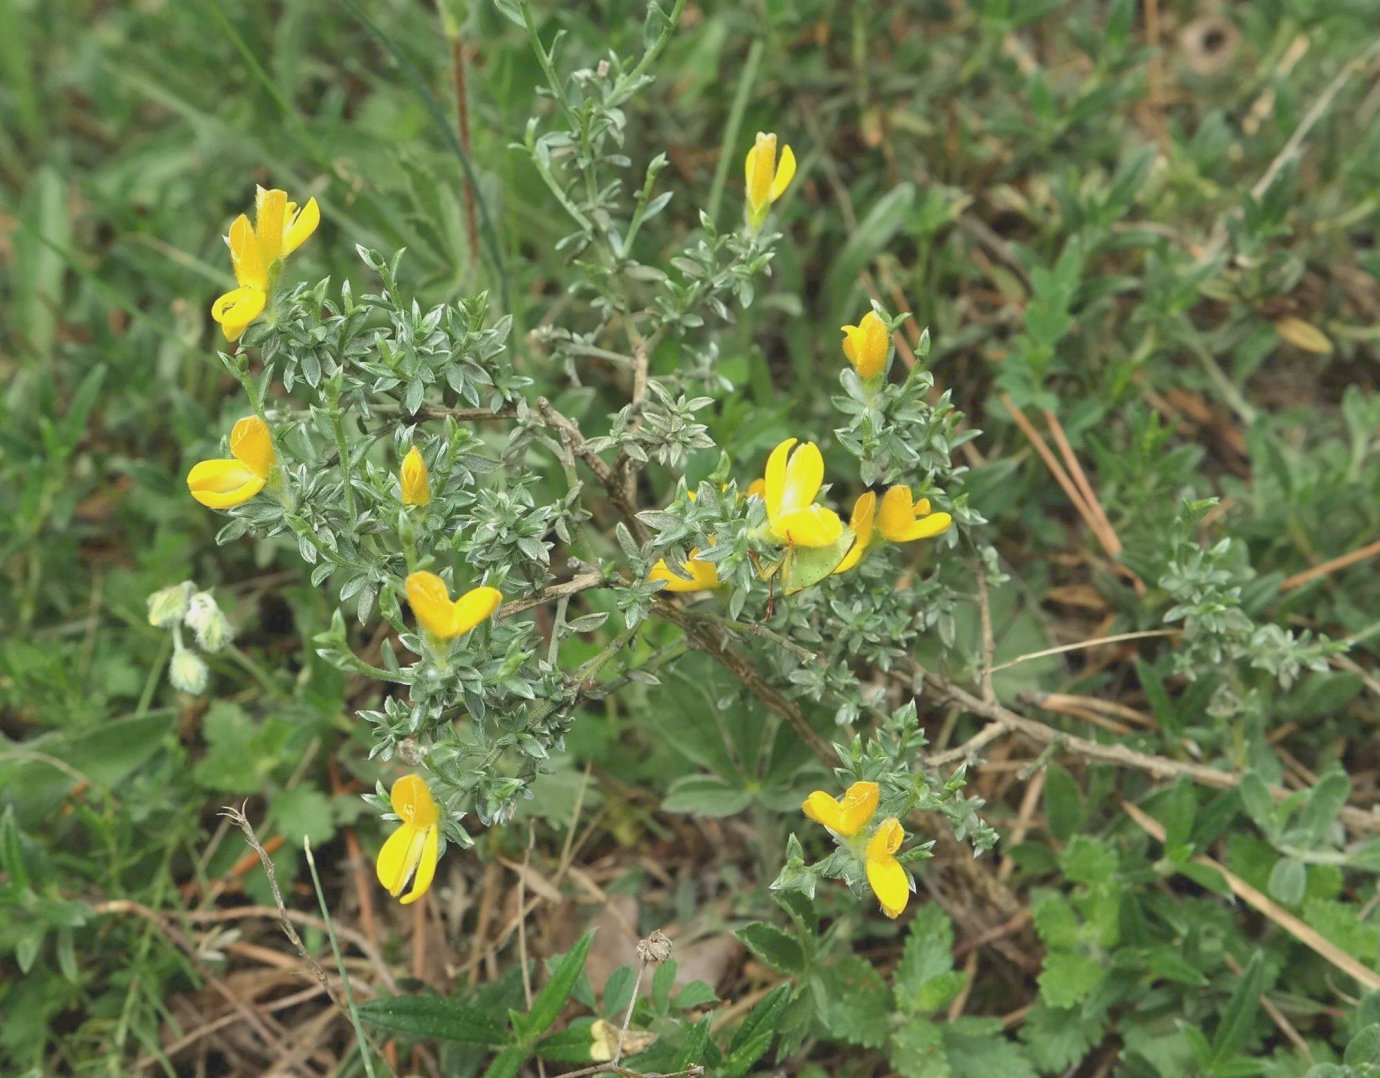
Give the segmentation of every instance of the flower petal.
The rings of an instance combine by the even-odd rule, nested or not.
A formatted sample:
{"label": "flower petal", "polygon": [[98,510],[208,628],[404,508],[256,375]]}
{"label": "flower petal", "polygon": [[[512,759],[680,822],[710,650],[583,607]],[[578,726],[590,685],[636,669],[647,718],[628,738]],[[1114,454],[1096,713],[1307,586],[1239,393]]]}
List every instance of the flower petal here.
{"label": "flower petal", "polygon": [[944,511],[926,516],[914,521],[900,534],[893,538],[895,542],[907,542],[934,537],[948,530],[952,523],[952,516]]}
{"label": "flower petal", "polygon": [[225,509],[243,504],[259,493],[265,485],[265,478],[258,475],[239,461],[231,459],[215,459],[198,462],[187,475],[188,490],[200,504],[213,509]]}
{"label": "flower petal", "polygon": [[463,635],[490,617],[502,601],[501,593],[497,589],[485,586],[480,586],[469,591],[454,603],[454,614],[455,636]]}
{"label": "flower petal", "polygon": [[449,640],[460,633],[454,628],[455,610],[444,581],[438,575],[424,571],[411,573],[404,582],[408,602],[420,626],[439,638]]}
{"label": "flower petal", "polygon": [[914,524],[914,510],[910,487],[903,485],[897,485],[889,488],[883,496],[878,519],[879,526],[883,536],[890,541],[906,541],[899,537]]}
{"label": "flower petal", "polygon": [[788,438],[778,444],[769,457],[764,474],[764,498],[769,522],[774,530],[778,531],[776,522],[782,511],[782,498],[786,481],[788,454],[798,439]]}
{"label": "flower petal", "polygon": [[266,480],[272,468],[275,457],[271,433],[264,421],[257,416],[248,416],[239,420],[232,429],[229,439],[229,446],[231,454],[259,477]]}
{"label": "flower petal", "polygon": [[425,829],[422,846],[416,864],[416,873],[412,888],[407,895],[401,898],[401,904],[409,904],[422,897],[430,887],[433,881],[439,857],[439,827],[434,825]]}
{"label": "flower petal", "polygon": [[822,506],[811,505],[797,511],[783,514],[779,519],[776,529],[781,538],[790,545],[812,548],[828,547],[838,541],[843,531],[843,522],[835,512]]}
{"label": "flower petal", "polygon": [[405,456],[400,471],[400,486],[403,505],[424,506],[428,505],[431,497],[428,474],[425,462],[418,448],[413,446]]}
{"label": "flower petal", "polygon": [[285,223],[285,231],[283,241],[283,256],[290,255],[315,232],[320,222],[320,211],[314,196],[294,214],[290,213]]}
{"label": "flower petal", "polygon": [[[422,837],[422,830],[405,823],[395,830],[383,844],[376,859],[376,874],[381,885],[395,898],[399,895],[415,867],[412,857],[415,839]],[[420,856],[420,844],[416,853]]]}
{"label": "flower petal", "polygon": [[232,265],[238,284],[243,287],[253,288],[265,293],[268,288],[267,268],[263,260],[253,226],[246,215],[240,214],[231,225],[227,239],[231,251]]}
{"label": "flower petal", "polygon": [[776,151],[777,141],[775,133],[757,132],[754,147],[749,152],[746,162],[747,203],[755,210],[764,209],[771,200],[771,193],[776,165]]}
{"label": "flower petal", "polygon": [[713,589],[719,587],[719,580],[716,568],[712,563],[705,562],[695,557],[697,550],[691,549],[690,560],[679,567],[690,576],[690,580],[678,575],[672,571],[664,559],[659,560],[648,574],[648,581],[663,581],[665,591],[686,593]]}
{"label": "flower petal", "polygon": [[894,857],[879,859],[868,857],[866,864],[866,872],[869,884],[880,903],[882,910],[888,918],[895,919],[903,912],[908,901],[910,892],[910,880],[908,874]]}
{"label": "flower petal", "polygon": [[799,446],[792,452],[786,467],[780,510],[787,513],[811,505],[818,493],[824,479],[824,464],[821,452],[815,443],[808,442]]}
{"label": "flower petal", "polygon": [[285,191],[278,189],[265,189],[259,186],[256,190],[256,209],[255,234],[258,240],[260,254],[266,269],[271,273],[273,265],[283,256],[283,244],[285,228],[287,199]]}
{"label": "flower petal", "polygon": [[769,200],[772,204],[781,197],[790,183],[796,172],[796,159],[790,146],[786,145],[781,148],[780,161],[776,169],[769,193]]}
{"label": "flower petal", "polygon": [[390,800],[392,808],[404,822],[420,827],[433,826],[439,822],[440,814],[426,782],[420,775],[408,774],[397,779],[390,790]]}
{"label": "flower petal", "polygon": [[808,795],[802,806],[802,812],[810,819],[838,833],[843,834],[843,808],[835,798],[823,791],[817,790]]}
{"label": "flower petal", "polygon": [[882,822],[869,840],[866,851],[866,856],[869,860],[890,857],[899,849],[906,835],[898,819],[891,817]]}
{"label": "flower petal", "polygon": [[845,793],[843,800],[840,833],[850,837],[856,834],[870,822],[878,807],[880,792],[878,783],[869,781],[854,782]]}
{"label": "flower petal", "polygon": [[855,536],[855,540],[847,555],[834,570],[834,574],[842,573],[856,566],[871,543],[876,513],[876,496],[874,492],[869,491],[859,496],[854,506],[849,525]]}
{"label": "flower petal", "polygon": [[211,309],[212,318],[221,325],[227,340],[237,340],[247,326],[262,313],[266,304],[266,294],[251,286],[245,286],[233,290],[218,297]]}

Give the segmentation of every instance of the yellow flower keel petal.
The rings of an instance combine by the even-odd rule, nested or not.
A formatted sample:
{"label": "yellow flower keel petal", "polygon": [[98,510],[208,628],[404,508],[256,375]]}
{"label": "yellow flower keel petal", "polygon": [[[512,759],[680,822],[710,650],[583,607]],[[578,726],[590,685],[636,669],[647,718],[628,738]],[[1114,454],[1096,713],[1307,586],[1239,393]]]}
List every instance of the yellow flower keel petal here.
{"label": "yellow flower keel petal", "polygon": [[225,509],[240,505],[257,495],[263,489],[266,480],[239,461],[230,459],[218,459],[198,462],[187,475],[187,483],[190,493],[201,504],[212,509]]}

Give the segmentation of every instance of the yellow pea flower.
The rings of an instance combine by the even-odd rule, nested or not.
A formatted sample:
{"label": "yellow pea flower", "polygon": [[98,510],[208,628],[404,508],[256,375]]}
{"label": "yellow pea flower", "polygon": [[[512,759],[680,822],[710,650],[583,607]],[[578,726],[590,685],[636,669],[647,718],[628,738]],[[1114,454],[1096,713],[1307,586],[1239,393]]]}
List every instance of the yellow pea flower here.
{"label": "yellow pea flower", "polygon": [[664,591],[685,593],[716,589],[720,583],[716,567],[711,563],[700,560],[696,556],[698,549],[690,549],[690,559],[681,565],[681,569],[690,574],[691,579],[686,579],[673,573],[663,558],[657,561],[646,578],[650,581],[665,581]]}
{"label": "yellow pea flower", "polygon": [[400,472],[400,483],[403,505],[425,507],[431,498],[428,473],[424,460],[419,450],[414,445],[404,457]]}
{"label": "yellow pea flower", "polygon": [[490,617],[501,602],[501,593],[495,588],[483,586],[472,589],[456,600],[451,600],[444,581],[433,573],[422,571],[410,574],[405,581],[407,599],[420,625],[435,637],[447,641],[465,634]]}
{"label": "yellow pea flower", "polygon": [[855,503],[850,519],[849,525],[855,537],[853,545],[833,573],[838,574],[853,568],[859,563],[872,540],[876,511],[876,494],[869,491],[861,495]]}
{"label": "yellow pea flower", "polygon": [[841,328],[845,335],[842,344],[844,354],[862,379],[869,381],[876,378],[883,373],[889,351],[889,335],[884,322],[875,311],[870,311],[862,317],[857,325],[846,325]]}
{"label": "yellow pea flower", "polygon": [[893,817],[883,821],[868,842],[866,849],[865,864],[867,879],[886,916],[894,920],[904,911],[910,892],[910,880],[907,873],[894,856],[905,839],[905,834],[898,820]]}
{"label": "yellow pea flower", "polygon": [[238,287],[218,298],[212,306],[212,317],[221,326],[227,340],[236,341],[247,326],[263,312],[283,259],[309,238],[319,225],[320,213],[314,197],[300,208],[288,200],[285,191],[258,187],[256,191],[255,224],[243,213],[233,222],[226,238]]}
{"label": "yellow pea flower", "polygon": [[845,793],[842,802],[823,791],[813,791],[802,804],[802,811],[807,817],[843,837],[852,837],[864,828],[870,821],[878,806],[880,794],[878,783],[861,781],[853,783]]}
{"label": "yellow pea flower", "polygon": [[779,199],[788,186],[796,171],[795,157],[789,145],[782,145],[779,165],[777,161],[777,136],[773,133],[758,132],[753,148],[748,152],[745,162],[746,188],[749,227],[754,232],[760,229],[772,204]]}
{"label": "yellow pea flower", "polygon": [[186,478],[191,495],[202,505],[216,509],[230,508],[247,502],[261,491],[269,478],[275,459],[272,437],[266,424],[257,415],[239,419],[232,430],[229,440],[230,451],[234,459],[215,459],[201,461],[192,468]]}
{"label": "yellow pea flower", "polygon": [[946,512],[930,513],[929,499],[923,498],[913,502],[910,487],[903,485],[890,487],[883,497],[878,520],[880,530],[884,538],[892,542],[908,542],[935,537],[948,530],[952,523],[952,516]]}
{"label": "yellow pea flower", "polygon": [[377,877],[392,897],[398,897],[410,878],[413,887],[401,900],[401,904],[410,904],[422,896],[432,884],[439,856],[440,813],[425,781],[415,773],[400,777],[393,785],[390,794],[393,811],[400,817],[401,823],[380,849],[376,863]]}
{"label": "yellow pea flower", "polygon": [[843,527],[841,519],[833,511],[813,503],[823,482],[823,462],[821,453],[815,443],[804,443],[791,453],[798,439],[789,438],[779,444],[769,458],[764,478],[764,496],[770,529],[778,540],[789,545],[811,548],[827,547],[839,540]]}

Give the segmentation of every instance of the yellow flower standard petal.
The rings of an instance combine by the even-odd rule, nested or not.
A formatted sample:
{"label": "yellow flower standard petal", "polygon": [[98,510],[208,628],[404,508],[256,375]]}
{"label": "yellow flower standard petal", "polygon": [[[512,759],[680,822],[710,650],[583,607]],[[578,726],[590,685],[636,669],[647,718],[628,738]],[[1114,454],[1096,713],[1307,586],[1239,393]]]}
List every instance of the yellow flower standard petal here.
{"label": "yellow flower standard petal", "polygon": [[403,904],[414,902],[424,894],[433,881],[439,855],[440,813],[425,782],[420,776],[414,774],[401,777],[394,783],[390,795],[392,806],[400,818],[400,827],[384,842],[376,862],[377,878],[393,897],[398,897],[410,878],[413,884],[409,893],[400,899]]}
{"label": "yellow flower standard petal", "polygon": [[899,485],[889,488],[883,498],[878,518],[879,528],[884,538],[893,542],[908,542],[934,537],[946,531],[953,523],[950,514],[942,512],[930,514],[929,500],[923,498],[914,503],[909,486]]}
{"label": "yellow flower standard petal", "polygon": [[237,421],[228,440],[233,459],[216,459],[201,461],[192,468],[187,477],[188,490],[198,502],[210,508],[223,509],[243,504],[258,494],[265,486],[275,460],[271,434],[265,423],[255,415]]}
{"label": "yellow flower standard petal", "polygon": [[842,573],[855,567],[861,560],[872,539],[876,512],[876,494],[868,490],[856,500],[850,519],[849,526],[855,537],[853,545],[846,556],[834,570],[835,574]]}
{"label": "yellow flower standard petal", "polygon": [[788,186],[796,171],[796,161],[790,146],[782,146],[779,165],[777,161],[777,135],[758,131],[754,145],[745,158],[745,178],[749,225],[754,231],[760,228],[772,203],[779,199]]}
{"label": "yellow flower standard petal", "polygon": [[893,919],[903,913],[911,892],[909,876],[894,856],[906,836],[897,818],[888,818],[881,823],[868,843],[866,851],[866,873],[869,884],[877,897],[886,916]]}
{"label": "yellow flower standard petal", "polygon": [[230,341],[238,340],[244,331],[263,311],[266,305],[266,296],[264,292],[249,286],[242,286],[222,295],[214,302],[211,312],[214,321],[221,325],[225,338]]}
{"label": "yellow flower standard petal", "polygon": [[455,601],[451,601],[444,580],[432,573],[423,571],[410,574],[405,583],[408,601],[420,626],[441,640],[450,640],[465,634],[492,615],[501,601],[501,593],[492,587],[482,586],[471,590]]}
{"label": "yellow flower standard petal", "polygon": [[790,438],[780,443],[771,453],[765,472],[763,491],[770,528],[779,541],[792,545],[815,548],[828,546],[838,540],[842,532],[842,521],[833,511],[813,504],[823,481],[824,466],[821,453],[815,443],[803,443],[792,451],[798,440]]}
{"label": "yellow flower standard petal", "polygon": [[419,450],[414,445],[404,457],[400,472],[400,482],[402,501],[404,505],[415,506],[427,506],[431,498],[427,468]]}
{"label": "yellow flower standard petal", "polygon": [[262,260],[271,273],[273,264],[282,258],[286,218],[287,202],[286,192],[280,189],[267,189],[256,187],[256,207],[255,232]]}
{"label": "yellow flower standard petal", "polygon": [[269,285],[267,266],[261,255],[258,240],[253,227],[246,215],[241,214],[233,222],[226,240],[230,248],[233,268],[237,282],[241,286],[267,293]]}
{"label": "yellow flower standard petal", "polygon": [[229,447],[232,455],[257,475],[266,480],[274,464],[275,456],[271,433],[266,423],[257,416],[246,416],[237,421],[229,436]]}
{"label": "yellow flower standard petal", "polygon": [[855,782],[846,790],[842,803],[823,791],[813,791],[802,805],[802,810],[806,816],[844,837],[852,837],[869,823],[878,806],[880,793],[878,784],[874,782]]}
{"label": "yellow flower standard petal", "polygon": [[648,581],[664,581],[664,591],[686,593],[715,589],[720,583],[716,567],[711,563],[700,560],[696,556],[698,549],[691,549],[690,559],[681,566],[682,570],[690,574],[690,579],[676,575],[669,567],[664,559],[659,560],[648,574]]}
{"label": "yellow flower standard petal", "polygon": [[889,341],[885,323],[875,311],[868,311],[857,325],[847,325],[841,328],[845,336],[842,343],[843,352],[862,379],[871,380],[883,373],[889,350]]}

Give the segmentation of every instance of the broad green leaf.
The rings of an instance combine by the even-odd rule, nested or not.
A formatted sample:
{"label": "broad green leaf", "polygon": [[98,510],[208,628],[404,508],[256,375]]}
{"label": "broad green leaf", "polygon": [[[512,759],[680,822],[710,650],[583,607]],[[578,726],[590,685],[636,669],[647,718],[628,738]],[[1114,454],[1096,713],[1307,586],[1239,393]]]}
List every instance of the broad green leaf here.
{"label": "broad green leaf", "polygon": [[507,1038],[507,1030],[491,1015],[447,997],[434,995],[384,997],[359,1003],[358,1009],[360,1016],[375,1026],[415,1037],[429,1037],[478,1045],[495,1046],[503,1044]]}
{"label": "broad green leaf", "polygon": [[771,925],[759,921],[745,926],[733,933],[757,957],[777,973],[798,974],[804,971],[804,958],[800,945],[794,937]]}
{"label": "broad green leaf", "polygon": [[523,1038],[531,1038],[549,1028],[564,1007],[583,968],[593,936],[593,930],[584,933],[572,949],[557,962],[550,978],[534,998],[530,1011],[521,1017],[521,1029],[515,1022],[515,1028]]}

